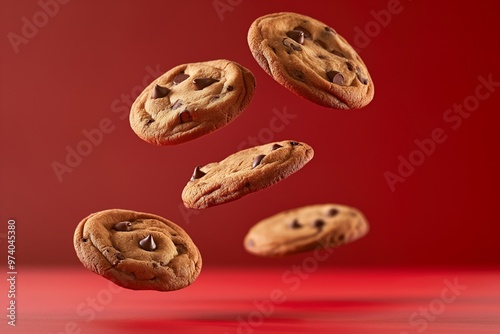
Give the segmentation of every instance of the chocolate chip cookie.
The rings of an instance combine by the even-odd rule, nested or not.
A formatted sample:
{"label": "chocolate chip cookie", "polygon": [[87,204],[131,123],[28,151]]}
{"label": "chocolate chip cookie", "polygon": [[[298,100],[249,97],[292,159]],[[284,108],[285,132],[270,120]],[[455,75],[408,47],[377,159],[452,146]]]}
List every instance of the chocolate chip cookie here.
{"label": "chocolate chip cookie", "polygon": [[196,167],[190,180],[185,187],[182,193],[182,198],[185,206],[189,208],[201,209],[233,201],[249,194],[271,186],[284,179],[300,169],[313,158],[314,150],[307,144],[288,140],[258,146],[246,149],[233,154],[221,161],[210,163],[202,167]]}
{"label": "chocolate chip cookie", "polygon": [[131,107],[130,118],[131,127],[138,136],[147,142],[158,145],[169,145],[178,144],[189,141],[212,132],[226,125],[238,116],[243,109],[248,105],[253,95],[255,87],[255,78],[249,70],[234,62],[227,60],[214,60],[204,62],[185,64],[174,67],[152,82],[137,98]]}
{"label": "chocolate chip cookie", "polygon": [[125,288],[137,290],[147,289],[151,290],[168,291],[181,289],[189,285],[196,279],[200,272],[202,264],[200,252],[189,236],[183,229],[167,219],[151,214],[119,209],[112,209],[91,214],[80,222],[75,231],[74,238],[74,246],[78,257],[86,268],[104,277]]}
{"label": "chocolate chip cookie", "polygon": [[372,100],[374,93],[374,85],[367,68],[353,47],[331,27],[313,18],[295,13],[284,12],[265,15],[255,20],[248,31],[248,43],[253,56],[262,68],[279,83],[298,95],[317,104],[327,107],[338,109],[352,109],[364,107]]}
{"label": "chocolate chip cookie", "polygon": [[319,248],[330,248],[351,242],[364,236],[369,230],[368,222],[362,213],[354,208],[337,204],[317,204],[294,209],[282,212],[262,220],[251,228],[244,239],[244,247],[250,253],[261,256],[275,257],[313,250]]}

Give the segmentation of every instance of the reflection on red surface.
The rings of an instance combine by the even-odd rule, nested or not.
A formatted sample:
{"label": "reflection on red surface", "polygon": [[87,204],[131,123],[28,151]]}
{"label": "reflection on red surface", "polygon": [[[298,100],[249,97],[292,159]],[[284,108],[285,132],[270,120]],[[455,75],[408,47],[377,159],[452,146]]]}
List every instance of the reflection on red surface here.
{"label": "reflection on red surface", "polygon": [[237,270],[206,268],[192,286],[175,292],[135,291],[123,289],[84,269],[26,269],[18,273],[18,320],[15,328],[2,324],[2,332],[23,333],[71,334],[82,333],[279,333],[386,333],[402,334],[425,333],[500,333],[500,271],[335,270],[293,271],[291,267],[270,270],[248,269]]}

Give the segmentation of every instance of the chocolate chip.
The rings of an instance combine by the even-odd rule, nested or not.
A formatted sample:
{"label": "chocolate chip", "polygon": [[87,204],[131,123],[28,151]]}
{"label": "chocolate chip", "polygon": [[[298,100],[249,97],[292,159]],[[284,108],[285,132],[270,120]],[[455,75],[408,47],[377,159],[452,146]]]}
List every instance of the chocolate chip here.
{"label": "chocolate chip", "polygon": [[283,43],[286,47],[291,48],[296,51],[301,51],[302,49],[300,45],[297,45],[291,42],[291,39],[287,38],[284,38],[283,41]]}
{"label": "chocolate chip", "polygon": [[339,85],[343,85],[345,80],[343,75],[340,72],[332,70],[330,72],[329,70],[326,74],[329,80],[333,83]]}
{"label": "chocolate chip", "polygon": [[185,110],[181,112],[180,115],[179,114],[181,124],[184,123],[186,123],[192,121],[192,117],[189,111]]}
{"label": "chocolate chip", "polygon": [[325,223],[322,219],[318,219],[314,221],[313,226],[318,229],[321,230],[325,224]]}
{"label": "chocolate chip", "polygon": [[326,26],[328,27],[323,28],[325,29],[325,31],[335,34],[337,34],[335,30],[330,27]]}
{"label": "chocolate chip", "polygon": [[326,44],[323,41],[319,40],[315,40],[314,43],[318,45],[324,49],[327,50],[328,48]]}
{"label": "chocolate chip", "polygon": [[306,29],[300,26],[298,26],[293,29],[295,31],[299,31],[303,33],[303,37],[306,39],[310,39],[311,37],[311,33]]}
{"label": "chocolate chip", "polygon": [[117,259],[121,261],[121,260],[125,260],[125,256],[121,253],[117,253],[116,256]]}
{"label": "chocolate chip", "polygon": [[113,227],[113,229],[117,231],[130,231],[131,229],[132,223],[128,221],[117,222]]}
{"label": "chocolate chip", "polygon": [[368,83],[368,79],[364,77],[364,76],[360,67],[358,66],[356,66],[356,70],[357,78],[362,84],[367,85]]}
{"label": "chocolate chip", "polygon": [[289,225],[290,228],[295,229],[301,228],[302,226],[298,221],[297,219],[294,219]]}
{"label": "chocolate chip", "polygon": [[184,254],[188,253],[188,250],[186,246],[182,244],[175,244],[175,245],[178,255]]}
{"label": "chocolate chip", "polygon": [[200,166],[196,166],[194,170],[193,174],[190,180],[193,181],[202,177],[207,174],[205,172],[201,171]]}
{"label": "chocolate chip", "polygon": [[337,215],[338,213],[339,215],[339,210],[336,208],[332,208],[328,210],[327,215],[327,216],[332,217]]}
{"label": "chocolate chip", "polygon": [[338,236],[337,240],[340,241],[344,241],[345,240],[345,236],[346,235],[342,234]]}
{"label": "chocolate chip", "polygon": [[340,57],[345,58],[346,58],[344,54],[339,51],[335,50],[333,50],[330,52]]}
{"label": "chocolate chip", "polygon": [[275,145],[274,143],[271,149],[271,151],[278,150],[276,149],[282,148],[282,146],[278,144],[275,143]]}
{"label": "chocolate chip", "polygon": [[361,74],[357,73],[357,78],[362,84],[367,85],[368,83],[368,79],[361,76]]}
{"label": "chocolate chip", "polygon": [[147,119],[145,125],[147,126],[154,122],[156,120],[152,119],[148,119],[148,121]]}
{"label": "chocolate chip", "polygon": [[300,145],[300,143],[295,141],[290,141],[290,145],[292,146],[296,146]]}
{"label": "chocolate chip", "polygon": [[230,85],[227,87],[227,91],[233,91],[234,89],[234,87]]}
{"label": "chocolate chip", "polygon": [[170,92],[171,91],[169,88],[160,86],[161,85],[156,84],[153,90],[151,98],[154,99],[161,98],[167,96]]}
{"label": "chocolate chip", "polygon": [[182,100],[178,99],[172,106],[172,110],[175,110],[182,106],[183,104]]}
{"label": "chocolate chip", "polygon": [[261,155],[257,155],[254,159],[252,164],[252,168],[254,168],[258,166],[261,163],[262,159],[267,155],[262,154]]}
{"label": "chocolate chip", "polygon": [[349,71],[353,71],[354,69],[353,65],[351,63],[347,62],[346,65]]}
{"label": "chocolate chip", "polygon": [[301,81],[305,81],[305,77],[303,72],[299,70],[294,70],[293,73],[292,73],[295,78]]}
{"label": "chocolate chip", "polygon": [[198,78],[193,80],[194,85],[196,90],[201,90],[206,87],[209,86],[214,83],[220,81],[212,78]]}
{"label": "chocolate chip", "polygon": [[147,251],[154,251],[157,247],[152,235],[150,233],[148,236],[138,242],[141,248]]}
{"label": "chocolate chip", "polygon": [[292,39],[296,42],[300,44],[303,44],[304,42],[304,32],[299,30],[291,30],[286,33],[286,34],[288,37]]}
{"label": "chocolate chip", "polygon": [[182,73],[178,74],[178,75],[174,77],[173,82],[176,85],[180,84],[182,82],[188,78],[189,78],[189,75]]}

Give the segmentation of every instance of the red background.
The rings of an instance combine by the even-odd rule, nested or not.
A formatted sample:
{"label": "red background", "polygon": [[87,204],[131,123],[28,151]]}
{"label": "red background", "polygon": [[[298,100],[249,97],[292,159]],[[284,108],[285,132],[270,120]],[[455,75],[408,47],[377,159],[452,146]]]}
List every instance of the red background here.
{"label": "red background", "polygon": [[[499,1],[461,2],[401,1],[397,11],[383,27],[373,14],[388,10],[388,1],[296,1],[278,2],[239,0],[219,17],[212,1],[73,1],[59,6],[58,11],[15,51],[9,39],[9,33],[21,35],[25,17],[30,21],[42,10],[38,1],[1,1],[0,18],[1,43],[0,116],[1,187],[0,192],[0,233],[6,233],[8,218],[17,220],[17,260],[20,265],[80,265],[72,247],[72,236],[77,223],[91,212],[111,208],[123,208],[159,214],[179,224],[190,234],[202,252],[205,266],[286,266],[301,260],[303,254],[284,259],[261,259],[245,253],[241,243],[248,229],[262,218],[292,207],[328,202],[352,205],[363,211],[372,225],[368,236],[350,245],[341,247],[326,261],[332,266],[498,266],[500,252],[498,214],[499,185],[498,133],[500,89],[494,92],[455,130],[442,118],[445,111],[474,94],[481,75],[500,82],[498,30]],[[276,11],[294,11],[315,17],[331,26],[359,49],[375,83],[375,100],[362,110],[336,111],[311,104],[278,85],[254,62],[246,42],[246,33],[253,19]],[[257,90],[248,108],[230,125],[212,134],[178,146],[155,148],[136,137],[123,115],[128,111],[128,102],[119,101],[123,95],[136,97],[150,68],[165,71],[179,64],[227,57],[251,69],[257,80]],[[296,116],[270,140],[291,139],[306,142],[315,149],[315,158],[299,172],[275,186],[231,203],[197,212],[182,213],[180,194],[194,167],[225,158],[250,136],[264,135],[277,108]],[[442,128],[447,139],[392,192],[383,175],[386,171],[397,173],[399,154],[407,158],[417,147],[414,141],[430,138],[434,128]],[[85,137],[82,131],[95,129],[106,117],[111,123],[112,132],[105,134],[101,143],[59,182],[51,164],[65,161],[68,146],[74,149]],[[369,33],[368,39],[360,40],[359,30]]]}

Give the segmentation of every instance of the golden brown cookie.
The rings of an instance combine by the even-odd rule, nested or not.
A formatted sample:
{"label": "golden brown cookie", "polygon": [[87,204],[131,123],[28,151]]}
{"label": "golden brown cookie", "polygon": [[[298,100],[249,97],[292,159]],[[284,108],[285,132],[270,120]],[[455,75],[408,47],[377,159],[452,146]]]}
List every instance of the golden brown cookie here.
{"label": "golden brown cookie", "polygon": [[369,227],[367,220],[361,212],[354,208],[337,204],[317,204],[285,211],[264,219],[252,227],[247,234],[244,241],[244,247],[250,253],[261,256],[275,257],[313,250],[317,248],[327,248],[334,247],[351,242],[360,238],[367,234]]}
{"label": "golden brown cookie", "polygon": [[353,47],[331,27],[317,20],[307,16],[294,13],[285,12],[266,15],[255,20],[248,31],[248,43],[253,56],[262,68],[279,83],[298,95],[317,104],[327,107],[338,109],[352,109],[364,107],[372,100],[374,93],[374,85],[367,68]]}
{"label": "golden brown cookie", "polygon": [[212,132],[226,125],[238,116],[243,109],[248,105],[253,95],[255,87],[255,78],[249,70],[234,62],[227,60],[215,60],[204,62],[185,64],[174,67],[152,82],[137,98],[131,108],[130,117],[130,124],[135,133],[142,139],[150,143],[158,145],[169,145],[178,144],[194,139]]}
{"label": "golden brown cookie", "polygon": [[239,199],[249,194],[271,186],[294,173],[300,169],[313,158],[314,152],[310,145],[288,140],[257,146],[237,152],[218,162],[210,163],[202,167],[196,167],[190,181],[186,185],[182,193],[182,200],[187,208],[201,209],[222,204]]}
{"label": "golden brown cookie", "polygon": [[200,272],[202,264],[200,252],[189,236],[183,229],[167,219],[151,214],[119,209],[112,209],[91,214],[80,222],[75,231],[74,238],[74,246],[78,257],[86,268],[106,278],[123,287],[136,290],[147,289],[151,290],[168,291],[181,289],[189,285],[196,279]]}

